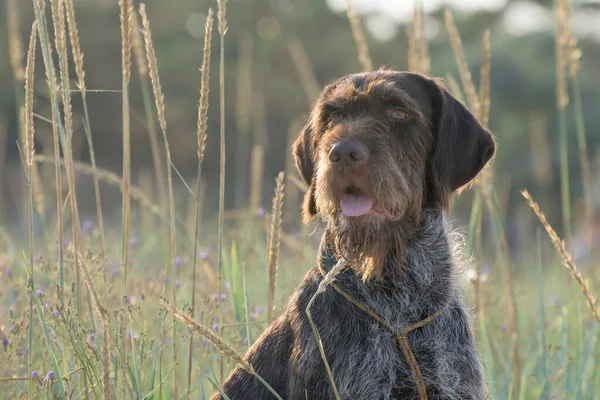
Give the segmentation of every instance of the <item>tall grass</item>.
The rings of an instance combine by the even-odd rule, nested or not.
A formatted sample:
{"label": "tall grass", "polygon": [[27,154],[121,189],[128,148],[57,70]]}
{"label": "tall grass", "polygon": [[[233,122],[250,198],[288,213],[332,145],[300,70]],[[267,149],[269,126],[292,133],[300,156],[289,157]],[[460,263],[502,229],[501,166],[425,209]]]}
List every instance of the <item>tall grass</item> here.
{"label": "tall grass", "polygon": [[[0,379],[0,398],[113,398],[160,399],[205,398],[227,371],[236,365],[250,373],[277,398],[281,398],[242,355],[281,310],[279,298],[288,296],[314,261],[315,247],[294,219],[298,192],[307,190],[288,155],[284,172],[277,177],[272,212],[258,218],[269,134],[266,128],[265,91],[261,82],[238,88],[236,138],[255,130],[251,166],[243,165],[246,178],[251,180],[251,201],[240,202],[252,212],[229,222],[225,207],[225,121],[225,41],[227,29],[225,1],[218,1],[220,125],[212,131],[208,129],[208,98],[213,12],[209,8],[205,28],[196,135],[197,164],[196,183],[183,192],[192,206],[188,221],[175,207],[175,193],[163,95],[146,6],[140,4],[141,27],[131,0],[121,0],[123,172],[119,175],[96,166],[88,106],[82,44],[79,39],[73,0],[50,0],[51,19],[46,16],[47,1],[32,0],[35,17],[24,67],[18,25],[19,2],[8,0],[11,62],[20,112],[20,151],[25,172],[28,243],[20,244],[0,227],[0,246],[4,246],[0,276],[7,282],[0,292],[0,305],[10,304],[9,323],[0,320],[0,364],[5,372]],[[505,210],[495,164],[488,166],[475,186],[467,235],[469,256],[496,260],[492,275],[480,267],[467,294],[477,307],[477,338],[490,383],[490,399],[571,398],[585,400],[597,398],[600,392],[600,314],[594,288],[584,276],[589,270],[578,268],[566,244],[553,229],[527,191],[522,193],[552,241],[559,257],[549,251],[539,229],[535,248],[523,261],[509,255],[504,219]],[[570,6],[566,0],[557,0],[555,10],[560,18],[557,39],[558,64],[562,70],[559,101],[571,84],[573,107],[557,104],[565,120],[573,110],[586,208],[589,214],[591,169],[583,120],[579,68],[581,54],[570,27]],[[487,126],[491,108],[490,72],[493,67],[490,32],[484,32],[479,88],[474,85],[460,37],[451,14],[446,11],[447,28],[458,65],[460,84],[452,78],[447,81],[455,97],[464,98],[483,126]],[[129,97],[132,54],[136,62],[152,156],[154,184],[131,180],[129,116],[137,99]],[[208,135],[219,130],[219,190],[208,188],[209,195],[220,197],[215,236],[201,219],[205,149]],[[36,49],[42,53],[49,98],[52,135],[50,154],[35,154],[36,126],[48,121],[34,113]],[[431,65],[423,6],[417,4],[411,25],[409,69],[427,73]],[[99,238],[81,234],[75,177],[79,175],[93,182]],[[309,105],[317,97],[320,85],[302,43],[293,37],[287,46]],[[71,67],[82,99],[84,133],[90,153],[90,165],[75,160],[73,138],[76,134],[71,107]],[[51,228],[37,236],[35,215],[45,216],[44,186],[36,172],[53,164],[57,198]],[[123,197],[121,230],[111,227],[101,206],[100,182],[119,190]],[[373,69],[365,32],[350,6],[348,14],[362,69]],[[138,245],[128,243],[142,209],[145,221],[152,217],[160,221],[161,230],[143,229]],[[239,69],[240,82],[252,78],[252,45],[242,39],[243,47]],[[300,128],[295,118],[285,139],[289,148]],[[543,123],[538,123],[531,143],[545,143]],[[572,219],[561,200],[565,240]],[[329,366],[316,326],[312,326],[325,366]],[[335,281],[334,273],[325,278],[315,297]],[[561,131],[561,153],[570,145],[570,136]],[[171,285],[156,279],[156,268],[162,268]],[[327,369],[331,387],[337,393],[335,370]],[[560,262],[566,267],[574,284],[568,289]],[[107,260],[122,260],[111,272]],[[177,364],[187,354],[186,373]],[[581,289],[583,297],[571,296],[572,287]],[[535,272],[527,269],[529,260],[536,260]],[[164,139],[160,145],[154,120]],[[63,178],[69,191],[63,192]]]}

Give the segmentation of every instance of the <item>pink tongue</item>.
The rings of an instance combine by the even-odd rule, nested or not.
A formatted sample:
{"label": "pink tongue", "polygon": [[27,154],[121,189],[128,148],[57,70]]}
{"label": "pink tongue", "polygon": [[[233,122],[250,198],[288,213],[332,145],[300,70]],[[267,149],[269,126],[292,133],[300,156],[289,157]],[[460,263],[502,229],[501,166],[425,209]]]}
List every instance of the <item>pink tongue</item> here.
{"label": "pink tongue", "polygon": [[360,195],[360,196],[347,194],[349,195],[344,195],[340,202],[340,206],[343,214],[349,217],[358,217],[366,214],[370,212],[373,206],[373,202],[365,196]]}

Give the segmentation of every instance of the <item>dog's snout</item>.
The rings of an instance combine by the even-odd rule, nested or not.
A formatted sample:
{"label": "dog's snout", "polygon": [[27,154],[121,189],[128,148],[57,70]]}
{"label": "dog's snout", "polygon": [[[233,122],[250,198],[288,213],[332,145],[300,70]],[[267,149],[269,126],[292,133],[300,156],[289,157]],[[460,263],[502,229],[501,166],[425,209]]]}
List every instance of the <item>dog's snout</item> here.
{"label": "dog's snout", "polygon": [[334,165],[342,165],[350,167],[356,167],[364,163],[368,158],[368,150],[366,146],[356,139],[343,139],[334,144],[329,153],[329,160]]}

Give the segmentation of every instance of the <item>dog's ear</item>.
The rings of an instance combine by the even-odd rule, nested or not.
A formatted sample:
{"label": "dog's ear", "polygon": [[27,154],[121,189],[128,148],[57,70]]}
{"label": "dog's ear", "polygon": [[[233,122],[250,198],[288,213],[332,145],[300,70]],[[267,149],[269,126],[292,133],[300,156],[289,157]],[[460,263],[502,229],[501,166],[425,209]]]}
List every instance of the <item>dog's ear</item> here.
{"label": "dog's ear", "polygon": [[427,82],[431,95],[433,117],[432,126],[435,142],[433,153],[429,162],[428,187],[428,200],[439,203],[443,207],[448,207],[452,193],[458,190],[472,181],[495,154],[495,143],[494,136],[480,124],[475,116],[459,101],[455,98],[440,84],[431,79],[423,78]]}
{"label": "dog's ear", "polygon": [[302,177],[309,187],[305,194],[304,200],[302,206],[304,223],[308,223],[317,213],[315,194],[315,187],[314,180],[315,170],[314,151],[311,144],[312,140],[312,134],[311,121],[309,120],[302,129],[299,136],[293,145],[293,153],[296,166]]}

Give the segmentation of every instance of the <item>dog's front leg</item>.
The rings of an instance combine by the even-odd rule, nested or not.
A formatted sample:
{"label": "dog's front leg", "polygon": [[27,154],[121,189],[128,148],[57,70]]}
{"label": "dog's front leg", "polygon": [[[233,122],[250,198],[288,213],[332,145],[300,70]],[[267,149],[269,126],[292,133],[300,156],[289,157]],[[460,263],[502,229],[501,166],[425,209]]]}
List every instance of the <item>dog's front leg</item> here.
{"label": "dog's front leg", "polygon": [[[281,397],[286,398],[286,391],[289,373],[289,364],[293,335],[289,321],[284,314],[267,329],[248,351],[244,356],[254,368],[257,374],[273,388]],[[274,398],[273,394],[256,378],[238,366],[229,375],[221,385],[221,390],[232,400],[270,400]],[[223,398],[219,393],[215,393],[211,396],[211,400],[219,400]]]}

